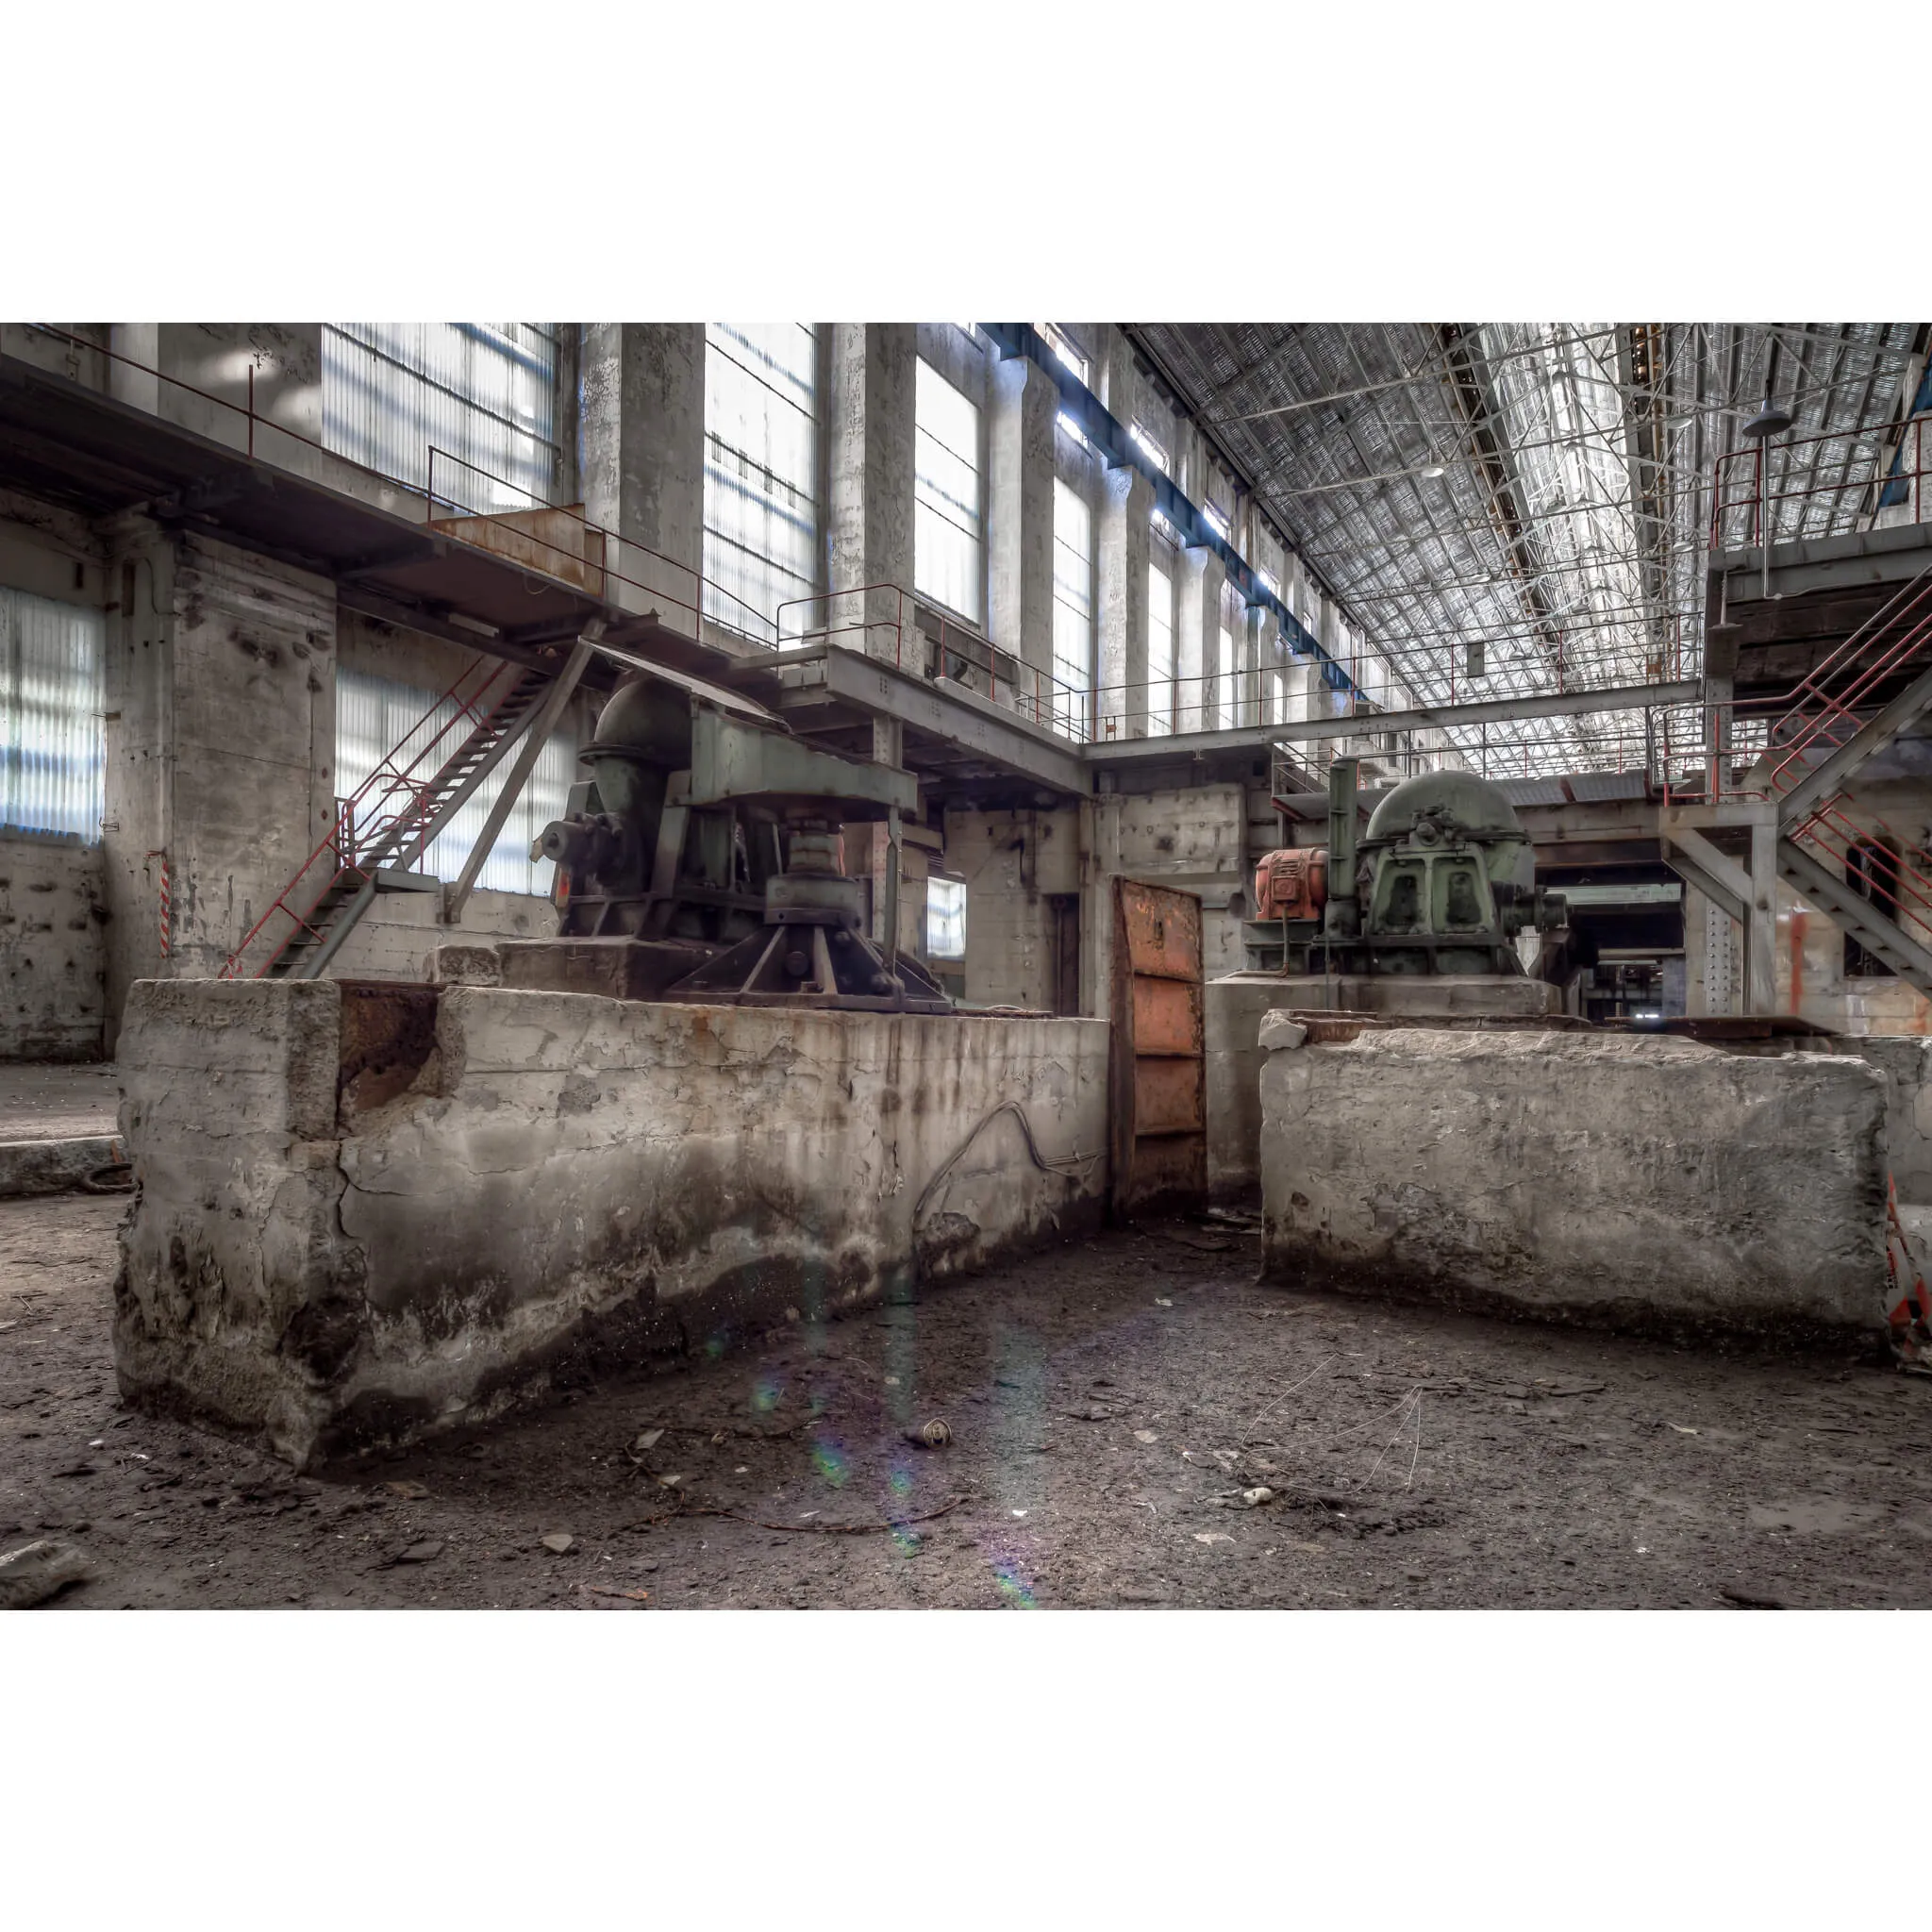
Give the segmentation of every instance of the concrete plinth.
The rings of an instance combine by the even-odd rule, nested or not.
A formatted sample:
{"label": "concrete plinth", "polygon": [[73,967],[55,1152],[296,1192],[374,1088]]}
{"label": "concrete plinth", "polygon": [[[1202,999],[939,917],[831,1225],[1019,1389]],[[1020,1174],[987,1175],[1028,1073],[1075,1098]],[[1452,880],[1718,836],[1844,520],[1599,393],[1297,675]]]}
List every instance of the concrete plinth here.
{"label": "concrete plinth", "polygon": [[1416,1030],[1366,1031],[1347,1045],[1305,1046],[1271,1054],[1260,1076],[1266,1270],[1283,1280],[1634,1325],[1684,1325],[1741,1330],[1881,1331],[1887,1304],[1884,1205],[1887,1079],[1852,1057],[1798,1054],[1758,1058],[1675,1039],[1531,1031]]}
{"label": "concrete plinth", "polygon": [[1562,1012],[1562,990],[1539,980],[1497,975],[1283,975],[1244,972],[1209,981],[1204,989],[1208,1179],[1210,1198],[1224,1202],[1250,1195],[1258,1184],[1257,1153],[1261,1125],[1258,1080],[1265,1055],[1257,1044],[1259,1024],[1268,1011],[1284,1008],[1399,1014],[1431,1018],[1539,1018]]}
{"label": "concrete plinth", "polygon": [[257,1439],[297,1466],[476,1421],[599,1373],[712,1346],[799,1315],[816,1317],[1097,1224],[1105,1191],[1107,1026],[1097,1022],[979,1020],[704,1008],[467,985],[385,991],[321,982],[141,982],[123,1031],[123,1128],[139,1186],[116,1288],[115,1348],[123,1393]]}

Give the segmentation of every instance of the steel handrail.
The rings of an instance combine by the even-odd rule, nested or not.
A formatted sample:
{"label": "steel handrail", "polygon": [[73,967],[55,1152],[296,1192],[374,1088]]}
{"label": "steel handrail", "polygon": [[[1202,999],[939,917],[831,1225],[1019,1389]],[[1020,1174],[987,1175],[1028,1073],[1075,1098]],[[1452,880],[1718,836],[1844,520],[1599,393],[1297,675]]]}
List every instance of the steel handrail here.
{"label": "steel handrail", "polygon": [[[254,404],[254,362],[248,365],[245,405],[201,388],[119,351],[46,324],[25,324],[30,331],[58,340],[148,376],[242,419],[246,425],[245,455],[255,460],[255,429],[258,425],[328,459],[424,503],[425,528],[437,522],[427,476],[421,486],[329,448],[326,444],[256,410]],[[532,506],[563,513],[607,541],[630,548],[693,577],[701,588],[711,588],[764,621],[754,606],[689,564],[590,522],[569,507],[539,503]],[[493,481],[534,496],[525,487],[496,476],[448,451],[437,452],[433,444],[425,443],[425,451],[473,469]],[[650,597],[662,594],[659,590],[611,568],[608,562],[598,567],[603,574]],[[674,596],[668,600],[680,609],[690,609],[702,624],[703,607]],[[443,532],[473,548],[487,549],[456,528]],[[571,554],[549,541],[535,537],[531,540],[565,558]],[[470,510],[466,514],[486,517],[495,513]],[[553,578],[567,588],[572,588],[565,579]]]}
{"label": "steel handrail", "polygon": [[[361,854],[395,846],[425,822],[430,794],[441,773],[504,708],[526,674],[519,667],[480,656],[472,660],[352,794],[338,801],[334,826],[313,849],[228,957],[219,977],[234,978],[239,963],[277,911],[285,913],[295,924],[283,935],[256,975],[267,972],[287,949],[299,929],[321,937],[309,920],[331,890],[349,872],[367,880],[371,871],[359,862]],[[333,852],[337,862],[327,880],[301,912],[287,902],[325,852]],[[455,726],[466,718],[472,721],[472,731],[421,780],[410,776]],[[394,769],[397,753],[448,704],[456,708],[405,767]],[[381,809],[358,830],[359,808],[373,794],[386,802],[405,792],[408,800],[386,818]],[[483,695],[507,669],[511,674],[489,710],[480,709]],[[458,695],[480,669],[485,674],[473,691]]]}
{"label": "steel handrail", "polygon": [[[1932,473],[1925,460],[1924,431],[1926,416],[1910,417],[1902,427],[1911,435],[1915,459],[1911,468],[1904,467],[1905,439],[1902,433],[1897,453],[1901,467],[1894,473],[1878,474],[1874,457],[1874,475],[1859,482],[1844,475],[1834,481],[1810,481],[1801,488],[1768,489],[1767,466],[1774,453],[1761,439],[1750,448],[1732,450],[1713,459],[1709,548],[1721,550],[1725,517],[1740,509],[1750,511],[1749,547],[1765,543],[1764,519],[1770,514],[1772,541],[1776,541],[1775,506],[1812,497],[1874,490],[1881,497],[1893,483],[1909,489]],[[1826,443],[1851,444],[1860,440],[1870,441],[1882,432],[1868,429],[1825,432],[1774,447],[1786,458],[1782,478],[1789,484],[1793,473],[1792,455]],[[1740,463],[1749,465],[1750,495],[1725,496],[1725,484]],[[1843,467],[1850,469],[1853,456],[1847,449]],[[1815,466],[1801,473],[1807,477],[1815,476]]]}

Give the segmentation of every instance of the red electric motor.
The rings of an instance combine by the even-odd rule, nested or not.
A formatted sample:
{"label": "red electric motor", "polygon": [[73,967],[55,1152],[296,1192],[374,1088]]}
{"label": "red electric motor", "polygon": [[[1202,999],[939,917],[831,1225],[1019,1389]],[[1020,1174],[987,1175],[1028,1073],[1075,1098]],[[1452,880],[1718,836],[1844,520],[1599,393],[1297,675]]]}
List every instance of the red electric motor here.
{"label": "red electric motor", "polygon": [[1326,847],[1281,848],[1262,856],[1255,874],[1256,917],[1261,919],[1319,920],[1327,900],[1328,855]]}

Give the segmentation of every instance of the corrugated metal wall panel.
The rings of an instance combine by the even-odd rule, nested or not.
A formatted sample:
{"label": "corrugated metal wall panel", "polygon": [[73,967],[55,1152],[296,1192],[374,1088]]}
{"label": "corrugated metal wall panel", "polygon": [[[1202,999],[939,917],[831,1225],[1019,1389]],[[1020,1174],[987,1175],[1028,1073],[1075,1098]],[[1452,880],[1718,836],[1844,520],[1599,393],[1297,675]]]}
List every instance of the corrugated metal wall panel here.
{"label": "corrugated metal wall panel", "polygon": [[0,588],[0,825],[34,831],[76,834],[91,842],[101,840],[104,810],[103,691],[105,619],[101,612]]}
{"label": "corrugated metal wall panel", "polygon": [[[386,756],[403,746],[395,764],[404,768],[455,713],[452,703],[437,704],[437,693],[340,666],[337,671],[337,785],[340,796],[353,795]],[[564,813],[569,788],[577,774],[575,735],[567,715],[541,751],[525,790],[509,814],[477,882],[484,889],[548,896],[555,870],[551,860],[530,861],[528,846],[549,822]],[[502,785],[513,749],[427,851],[422,868],[445,882],[457,879]],[[443,742],[443,750],[453,753],[460,736],[454,732]]]}
{"label": "corrugated metal wall panel", "polygon": [[421,490],[430,484],[430,449],[436,449],[434,487],[439,502],[459,510],[485,513],[550,503],[558,470],[556,429],[558,343],[553,325],[458,323],[414,324],[340,323],[323,325],[324,442],[328,449]]}

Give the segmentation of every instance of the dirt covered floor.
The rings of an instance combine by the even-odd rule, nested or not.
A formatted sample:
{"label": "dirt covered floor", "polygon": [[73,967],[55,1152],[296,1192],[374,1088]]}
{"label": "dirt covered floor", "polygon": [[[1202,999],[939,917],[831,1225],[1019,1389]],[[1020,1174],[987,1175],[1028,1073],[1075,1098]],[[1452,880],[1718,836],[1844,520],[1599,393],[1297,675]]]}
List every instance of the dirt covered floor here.
{"label": "dirt covered floor", "polygon": [[[253,1450],[120,1407],[108,1332],[119,1199],[0,1202],[0,1552],[46,1536],[79,1546],[95,1574],[57,1599],[59,1607],[478,1607],[614,1609],[845,1607],[1924,1607],[1932,1604],[1932,1383],[1840,1354],[1717,1353],[1259,1286],[1254,1235],[1184,1223],[1042,1253],[1007,1271],[824,1326],[789,1325],[753,1350],[575,1392],[560,1407],[408,1454],[302,1479]],[[916,1447],[906,1432],[937,1418],[953,1431],[949,1446]]]}

